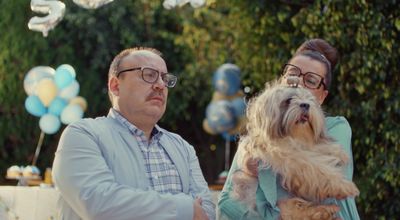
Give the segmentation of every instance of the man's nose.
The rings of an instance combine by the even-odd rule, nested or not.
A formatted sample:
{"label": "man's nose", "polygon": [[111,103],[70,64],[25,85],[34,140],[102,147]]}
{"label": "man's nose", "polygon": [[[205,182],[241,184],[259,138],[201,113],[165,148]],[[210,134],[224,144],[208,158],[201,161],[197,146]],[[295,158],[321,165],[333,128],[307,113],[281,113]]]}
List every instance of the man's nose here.
{"label": "man's nose", "polygon": [[164,89],[166,86],[166,84],[163,80],[161,75],[160,75],[157,80],[153,85],[154,88],[159,89]]}

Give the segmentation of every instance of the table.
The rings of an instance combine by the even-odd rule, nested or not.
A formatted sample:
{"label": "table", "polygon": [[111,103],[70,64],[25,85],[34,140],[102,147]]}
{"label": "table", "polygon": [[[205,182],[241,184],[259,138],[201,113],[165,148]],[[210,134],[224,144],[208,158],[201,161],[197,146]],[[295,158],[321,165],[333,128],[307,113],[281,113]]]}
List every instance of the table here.
{"label": "table", "polygon": [[[49,220],[56,219],[57,215],[56,209],[57,201],[59,197],[59,193],[53,188],[30,187],[16,186],[0,186],[0,220]],[[216,204],[220,190],[211,190],[212,197],[214,204]]]}
{"label": "table", "polygon": [[44,220],[55,219],[56,215],[56,206],[57,200],[59,196],[58,192],[52,188],[31,187],[11,186],[0,186],[0,220],[12,220],[16,219],[21,220]]}

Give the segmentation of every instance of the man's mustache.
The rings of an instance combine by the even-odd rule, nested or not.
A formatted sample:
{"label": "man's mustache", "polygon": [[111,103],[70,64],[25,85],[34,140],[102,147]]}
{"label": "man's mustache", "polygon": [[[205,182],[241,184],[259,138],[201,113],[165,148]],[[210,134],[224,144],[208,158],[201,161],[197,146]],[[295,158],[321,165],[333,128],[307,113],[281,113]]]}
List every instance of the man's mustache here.
{"label": "man's mustache", "polygon": [[146,101],[148,101],[155,98],[157,99],[161,99],[164,104],[165,100],[165,95],[161,92],[153,92],[151,93],[147,96]]}

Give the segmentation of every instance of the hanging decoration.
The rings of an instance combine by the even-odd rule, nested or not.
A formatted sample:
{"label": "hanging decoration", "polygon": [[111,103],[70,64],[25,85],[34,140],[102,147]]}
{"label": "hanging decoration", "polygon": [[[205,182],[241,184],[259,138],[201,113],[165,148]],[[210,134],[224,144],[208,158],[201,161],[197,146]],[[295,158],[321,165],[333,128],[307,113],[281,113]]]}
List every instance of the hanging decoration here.
{"label": "hanging decoration", "polygon": [[43,36],[46,37],[48,36],[48,32],[54,28],[62,19],[65,13],[65,4],[59,1],[53,0],[47,0],[49,1],[41,0],[31,0],[31,7],[32,11],[44,14],[49,14],[41,18],[37,16],[31,18],[28,23],[28,27],[30,30],[42,32]]}
{"label": "hanging decoration", "polygon": [[163,5],[164,8],[168,10],[169,10],[176,7],[181,7],[186,4],[189,3],[194,8],[198,8],[204,5],[205,5],[206,0],[164,0]]}
{"label": "hanging decoration", "polygon": [[240,88],[241,84],[240,79],[240,71],[239,67],[233,64],[227,63],[220,66],[213,75],[213,85],[215,90],[211,101],[207,107],[206,112],[206,117],[203,121],[203,128],[207,133],[215,135],[220,133],[225,140],[225,170],[219,176],[217,183],[222,184],[225,182],[229,168],[230,152],[230,142],[235,139],[237,134],[241,131],[246,121],[245,113],[246,105],[244,98],[244,94]]}
{"label": "hanging decoration", "polygon": [[[43,36],[46,37],[48,36],[48,32],[54,28],[63,18],[65,14],[66,7],[64,3],[60,1],[56,0],[31,0],[31,10],[38,13],[47,14],[47,15],[42,17],[36,16],[31,18],[28,23],[28,29],[35,31],[42,32]],[[81,7],[88,9],[95,9],[111,2],[114,0],[73,0],[74,3]]]}
{"label": "hanging decoration", "polygon": [[220,66],[214,74],[213,79],[213,85],[215,90],[211,101],[206,110],[206,117],[203,122],[203,127],[205,131],[211,134],[221,134],[225,139],[238,133],[245,122],[245,117],[244,115],[246,107],[244,99],[244,94],[240,88],[240,69],[236,65],[227,63]]}
{"label": "hanging decoration", "polygon": [[95,9],[111,2],[113,2],[113,0],[73,0],[74,3],[81,7],[88,9]]}

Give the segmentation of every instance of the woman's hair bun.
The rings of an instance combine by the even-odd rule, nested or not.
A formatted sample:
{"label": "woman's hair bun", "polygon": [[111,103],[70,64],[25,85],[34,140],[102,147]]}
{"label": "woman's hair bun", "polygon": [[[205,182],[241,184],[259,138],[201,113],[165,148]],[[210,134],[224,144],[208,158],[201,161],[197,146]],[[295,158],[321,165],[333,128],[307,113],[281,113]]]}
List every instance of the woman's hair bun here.
{"label": "woman's hair bun", "polygon": [[297,50],[296,53],[300,53],[306,51],[315,51],[321,54],[330,62],[331,67],[332,71],[335,67],[338,61],[339,55],[337,50],[326,41],[322,39],[316,38],[305,41]]}

